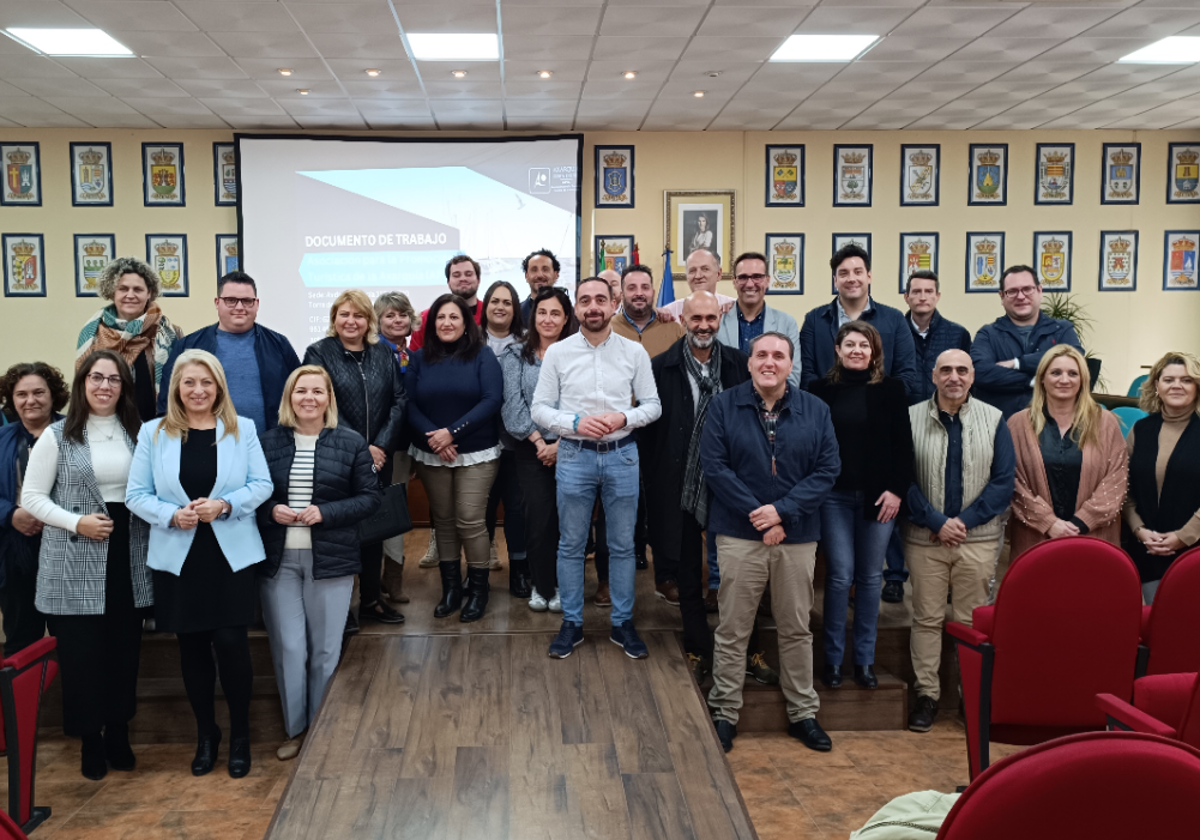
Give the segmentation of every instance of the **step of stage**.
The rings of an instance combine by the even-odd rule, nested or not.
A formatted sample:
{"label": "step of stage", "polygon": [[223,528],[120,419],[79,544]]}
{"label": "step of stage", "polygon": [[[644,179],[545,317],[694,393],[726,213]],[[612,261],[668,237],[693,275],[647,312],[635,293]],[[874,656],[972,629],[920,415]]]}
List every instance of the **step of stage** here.
{"label": "step of stage", "polygon": [[[870,690],[857,685],[851,676],[846,675],[842,686],[836,690],[827,688],[817,680],[816,687],[820,702],[817,720],[827,731],[871,731],[904,729],[908,713],[908,686],[904,681],[888,673],[877,669],[878,689]],[[739,732],[778,732],[786,730],[788,723],[785,697],[780,686],[767,686],[748,679],[745,686],[738,728]]]}

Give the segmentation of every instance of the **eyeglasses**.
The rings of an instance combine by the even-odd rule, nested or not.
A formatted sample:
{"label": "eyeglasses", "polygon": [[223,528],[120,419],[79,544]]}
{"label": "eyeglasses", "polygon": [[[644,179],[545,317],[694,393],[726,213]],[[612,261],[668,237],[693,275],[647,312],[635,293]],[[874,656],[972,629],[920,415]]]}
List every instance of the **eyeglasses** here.
{"label": "eyeglasses", "polygon": [[87,376],[87,379],[93,386],[98,387],[106,383],[112,388],[119,388],[123,382],[119,375],[105,376],[98,373],[92,373]]}
{"label": "eyeglasses", "polygon": [[769,276],[760,272],[755,274],[739,274],[735,276],[735,280],[741,282],[764,282]]}
{"label": "eyeglasses", "polygon": [[252,307],[257,302],[257,298],[220,297],[219,300],[227,307],[231,309],[236,308],[240,305],[242,307],[248,309]]}
{"label": "eyeglasses", "polygon": [[1002,293],[1007,299],[1014,300],[1021,296],[1032,298],[1039,286],[1030,286],[1026,287],[1005,289]]}

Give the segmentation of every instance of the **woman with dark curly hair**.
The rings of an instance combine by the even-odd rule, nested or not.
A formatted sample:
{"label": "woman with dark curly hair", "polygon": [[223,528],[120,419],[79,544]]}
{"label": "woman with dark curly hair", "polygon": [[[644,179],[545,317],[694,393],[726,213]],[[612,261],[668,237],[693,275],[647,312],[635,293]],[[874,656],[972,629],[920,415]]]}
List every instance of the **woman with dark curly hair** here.
{"label": "woman with dark curly hair", "polygon": [[38,562],[43,524],[19,504],[19,500],[31,449],[43,431],[62,416],[60,412],[68,402],[69,392],[60,371],[43,362],[18,363],[8,369],[0,380],[0,406],[11,423],[0,428],[0,611],[3,615],[4,655],[9,657],[45,636],[46,620],[34,605]]}
{"label": "woman with dark curly hair", "polygon": [[77,343],[76,368],[95,350],[111,350],[124,358],[133,372],[136,392],[134,396],[141,420],[148,421],[156,416],[157,397],[162,371],[174,344],[183,333],[167,319],[155,301],[163,291],[160,277],[150,265],[134,257],[120,257],[108,263],[99,280],[99,296],[111,302],[91,317],[81,329]]}

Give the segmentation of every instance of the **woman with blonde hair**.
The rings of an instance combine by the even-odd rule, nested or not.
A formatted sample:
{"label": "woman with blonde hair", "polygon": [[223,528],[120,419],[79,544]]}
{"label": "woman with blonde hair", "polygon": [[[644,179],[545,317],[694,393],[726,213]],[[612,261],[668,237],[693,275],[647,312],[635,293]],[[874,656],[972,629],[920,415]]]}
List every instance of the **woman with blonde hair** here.
{"label": "woman with blonde hair", "polygon": [[[376,473],[381,476],[391,476],[391,459],[404,424],[406,398],[403,380],[393,354],[379,339],[378,317],[367,295],[360,290],[348,290],[339,295],[331,307],[327,337],[309,345],[302,363],[323,367],[329,374],[339,411],[339,423],[355,431],[367,441]],[[360,546],[362,569],[359,576],[360,604],[358,616],[349,611],[345,629],[348,634],[357,632],[359,619],[398,624],[405,618],[381,598],[383,543],[376,542]]]}
{"label": "woman with blonde hair", "polygon": [[1034,377],[1033,395],[1030,407],[1013,415],[1008,421],[1016,456],[1016,467],[1011,550],[1014,557],[1043,540],[1086,534],[1120,545],[1120,516],[1128,479],[1128,455],[1117,419],[1093,400],[1088,385],[1088,369],[1083,355],[1071,345],[1058,344],[1043,356]]}
{"label": "woman with blonde hair", "polygon": [[1159,582],[1178,553],[1200,541],[1200,390],[1200,360],[1188,353],[1170,351],[1155,363],[1142,387],[1139,406],[1150,415],[1136,422],[1126,441],[1129,453],[1129,492],[1124,511],[1126,521],[1135,540],[1130,552],[1138,566],[1147,603],[1152,603]]}
{"label": "woman with blonde hair", "polygon": [[255,616],[255,575],[251,567],[266,556],[256,522],[257,509],[273,490],[254,422],[236,414],[220,362],[209,352],[192,348],[178,356],[169,385],[166,417],[142,425],[129,474],[126,504],[132,512],[150,524],[148,565],[153,571],[156,622],[158,630],[176,633],[186,691],[197,721],[198,747],[191,769],[194,776],[206,775],[214,766],[221,734],[215,719],[214,694],[218,668],[230,715],[229,775],[239,779],[250,771],[249,709],[253,676],[247,631]]}
{"label": "woman with blonde hair", "polygon": [[257,511],[267,559],[259,565],[261,601],[280,693],[288,739],[276,752],[280,761],[294,758],[300,750],[301,737],[313,720],[339,659],[345,618],[350,605],[354,575],[361,571],[358,524],[378,510],[380,495],[370,451],[362,436],[338,424],[337,404],[328,372],[317,366],[301,366],[290,375],[284,388],[277,426],[264,434],[261,442],[275,490]]}

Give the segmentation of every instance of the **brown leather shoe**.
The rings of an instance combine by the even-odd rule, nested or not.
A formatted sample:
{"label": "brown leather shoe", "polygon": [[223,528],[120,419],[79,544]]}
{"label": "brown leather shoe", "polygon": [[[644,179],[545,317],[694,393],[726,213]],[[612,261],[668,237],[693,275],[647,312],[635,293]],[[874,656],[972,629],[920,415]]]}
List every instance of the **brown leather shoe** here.
{"label": "brown leather shoe", "polygon": [[657,596],[665,600],[670,605],[675,606],[679,606],[679,594],[677,586],[673,581],[667,581],[662,583],[657,583],[655,589]]}
{"label": "brown leather shoe", "polygon": [[718,590],[713,589],[709,589],[705,597],[704,602],[707,613],[717,613],[719,610],[718,595]]}
{"label": "brown leather shoe", "polygon": [[593,601],[595,605],[609,608],[612,604],[609,585],[607,582],[599,582]]}

